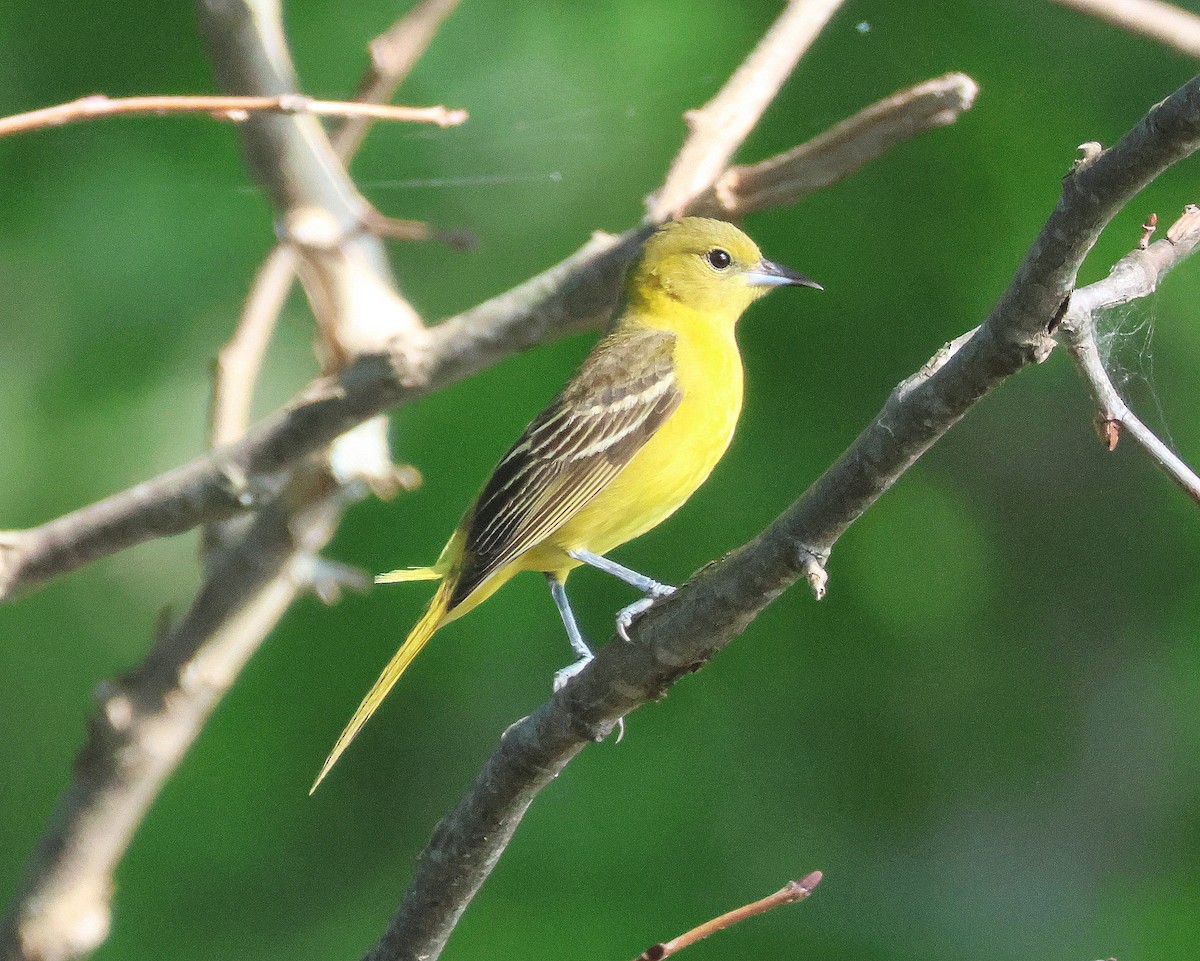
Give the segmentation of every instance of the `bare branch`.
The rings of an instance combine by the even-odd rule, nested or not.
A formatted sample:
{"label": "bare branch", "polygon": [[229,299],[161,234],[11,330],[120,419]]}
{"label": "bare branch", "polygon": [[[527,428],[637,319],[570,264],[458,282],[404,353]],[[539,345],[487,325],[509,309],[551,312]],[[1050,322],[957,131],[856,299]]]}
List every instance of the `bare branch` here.
{"label": "bare branch", "polygon": [[0,925],[0,956],[11,961],[66,961],[94,950],[108,935],[114,871],[150,805],[246,662],[302,587],[295,568],[326,544],[340,516],[339,502],[320,472],[310,474],[304,502],[293,500],[301,491],[294,486],[288,497],[259,512],[244,543],[226,553],[180,622],[163,630],[145,662],[133,674],[100,685],[87,741],[74,765],[73,779],[31,861],[24,881],[12,903],[12,912]]}
{"label": "bare branch", "polygon": [[[375,38],[369,45],[370,65],[360,83],[354,100],[365,103],[387,103],[429,46],[441,25],[459,4],[460,0],[423,0],[393,24],[389,30]],[[358,150],[371,125],[370,118],[348,118],[332,136],[333,147],[341,158],[348,161]]]}
{"label": "bare branch", "polygon": [[435,961],[468,903],[498,861],[533,798],[590,742],[603,739],[626,713],[663,696],[675,680],[698,669],[749,625],[759,612],[802,577],[811,579],[813,559],[824,562],[843,533],[980,399],[1029,362],[1046,356],[1046,331],[1067,297],[1059,285],[1072,281],[1097,232],[1143,184],[1200,145],[1200,78],[1195,79],[1157,106],[1113,149],[1101,153],[1065,181],[1062,197],[985,324],[947,344],[924,367],[894,390],[882,409],[837,461],[787,510],[753,541],[697,574],[693,580],[637,620],[634,642],[606,644],[590,665],[531,716],[510,727],[461,802],[441,820],[418,860],[412,884],[382,938],[366,956],[369,961]]}
{"label": "bare branch", "polygon": [[249,425],[253,392],[264,355],[279,314],[290,290],[295,270],[295,253],[290,247],[277,246],[260,267],[233,337],[219,353],[215,372],[210,434],[213,446],[217,447],[235,441],[244,435]]}
{"label": "bare branch", "polygon": [[757,211],[794,205],[810,194],[834,184],[897,145],[926,131],[950,124],[973,105],[979,86],[963,73],[951,73],[904,90],[870,106],[808,142],[756,164],[731,167],[699,197],[689,212],[735,220]]}
{"label": "bare branch", "polygon": [[318,100],[299,94],[272,96],[148,96],[121,98],[110,98],[101,93],[51,107],[0,118],[0,137],[106,117],[142,114],[165,115],[202,113],[233,121],[242,121],[251,113],[262,112],[288,114],[305,114],[434,124],[443,127],[460,125],[467,120],[467,111],[447,109],[443,106],[421,108],[401,106]]}
{"label": "bare branch", "polygon": [[646,202],[651,220],[658,222],[677,216],[698,196],[716,181],[807,49],[844,0],[789,0],[788,5],[755,49],[713,99],[703,107],[684,114],[691,132],[673,163],[662,188]]}
{"label": "bare branch", "polygon": [[1200,58],[1200,16],[1159,0],[1052,0],[1060,5],[1097,17],[1133,33],[1148,37],[1187,55]]}
{"label": "bare branch", "polygon": [[793,904],[808,898],[823,878],[822,872],[816,871],[807,875],[800,881],[791,880],[782,888],[771,895],[710,920],[671,940],[653,945],[641,954],[635,961],[662,961],[697,942],[750,918],[788,904]]}
{"label": "bare branch", "polygon": [[1115,448],[1121,430],[1126,431],[1167,475],[1196,502],[1200,504],[1200,478],[1149,429],[1136,416],[1120,396],[1107,374],[1096,341],[1095,316],[1100,311],[1147,296],[1155,291],[1165,275],[1200,245],[1200,208],[1190,204],[1185,213],[1170,229],[1166,238],[1144,248],[1136,249],[1116,264],[1107,278],[1075,292],[1057,332],[1059,339],[1067,346],[1091,392],[1097,409],[1097,423],[1103,440],[1111,450]]}
{"label": "bare branch", "polygon": [[[219,354],[215,384],[211,435],[214,448],[241,438],[247,431],[254,385],[265,349],[295,277],[296,255],[288,245],[282,243],[274,248],[258,271],[234,337]],[[461,0],[422,0],[370,44],[370,64],[359,85],[355,101],[367,104],[386,103],[431,43],[440,25]],[[348,117],[332,136],[334,151],[345,162],[356,153],[374,120],[369,117]],[[456,234],[442,235],[423,224],[408,222],[411,226],[410,239],[440,238],[453,245],[464,245],[466,239]],[[365,226],[378,236],[384,235],[373,207],[364,211]]]}
{"label": "bare branch", "polygon": [[[260,267],[231,339],[219,352],[213,371],[213,384],[209,426],[210,446],[215,448],[239,440],[249,427],[253,398],[264,358],[283,306],[289,294],[295,274],[297,256],[293,247],[278,244]],[[248,526],[245,516],[205,525],[202,534],[203,553],[210,561],[214,552],[244,536]]]}
{"label": "bare branch", "polygon": [[[1035,361],[1047,348],[1047,332],[1058,321],[1074,286],[1078,268],[1105,226],[1124,205],[1158,175],[1200,148],[1200,77],[1195,77],[1153,108],[1114,147],[1085,156],[1066,177],[1058,204],[1019,266],[1015,278],[990,314],[984,326],[1004,353]],[[1006,366],[1017,361],[1015,356],[1006,360]]]}
{"label": "bare branch", "polygon": [[[287,236],[297,244],[297,269],[322,334],[320,357],[324,374],[337,373],[358,354],[382,350],[387,343],[419,343],[426,335],[415,310],[397,292],[382,241],[360,229],[371,208],[355,187],[321,127],[305,116],[255,118],[241,128],[250,163],[269,193]],[[293,94],[296,80],[282,26],[280,0],[205,0],[200,6],[200,24],[219,83],[227,90],[261,97]],[[388,453],[385,422],[358,428],[353,438],[336,442],[332,455],[336,475],[349,480],[348,465],[352,460],[367,482],[381,491],[395,491],[395,473]],[[352,457],[339,457],[338,445],[344,443]]]}

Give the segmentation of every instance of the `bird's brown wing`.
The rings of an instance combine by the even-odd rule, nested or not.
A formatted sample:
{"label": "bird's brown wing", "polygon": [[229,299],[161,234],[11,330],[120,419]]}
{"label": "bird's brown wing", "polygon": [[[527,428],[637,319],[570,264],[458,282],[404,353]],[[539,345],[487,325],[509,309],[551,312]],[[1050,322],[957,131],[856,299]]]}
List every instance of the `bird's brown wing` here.
{"label": "bird's brown wing", "polygon": [[676,337],[669,332],[647,329],[614,333],[600,343],[557,399],[531,423],[498,465],[480,495],[467,522],[464,553],[449,607],[455,607],[492,575],[561,527],[618,475],[683,400],[673,369],[672,350]]}

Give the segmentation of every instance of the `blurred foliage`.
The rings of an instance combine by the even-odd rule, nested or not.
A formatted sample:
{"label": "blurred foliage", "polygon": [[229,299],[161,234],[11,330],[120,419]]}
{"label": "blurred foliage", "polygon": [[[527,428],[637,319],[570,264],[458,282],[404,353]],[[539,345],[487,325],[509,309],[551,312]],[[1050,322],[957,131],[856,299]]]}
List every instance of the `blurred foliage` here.
{"label": "blurred foliage", "polygon": [[[1200,938],[1200,610],[1195,509],[1127,443],[1109,456],[1093,438],[1086,393],[1059,352],[985,401],[850,531],[832,558],[830,596],[818,605],[800,588],[785,596],[709,668],[630,720],[624,742],[589,748],[540,799],[451,942],[447,958],[621,958],[818,867],[828,875],[815,897],[691,949],[688,958],[783,956],[840,960],[1193,957]],[[845,447],[899,381],[987,312],[1055,201],[1061,177],[1086,139],[1110,143],[1197,69],[1183,57],[1040,0],[851,0],[800,66],[738,159],[753,160],[804,139],[892,90],[956,69],[980,81],[978,105],[956,125],[919,138],[798,208],[754,217],[746,226],[768,254],[821,280],[827,293],[781,292],[743,323],[749,393],[741,434],[710,482],[671,522],[621,551],[621,561],[672,581],[753,536]],[[255,658],[145,822],[120,871],[114,930],[99,959],[354,958],[374,940],[407,883],[413,858],[509,723],[538,706],[569,653],[542,583],[530,576],[436,639],[315,799],[304,793],[333,738],[428,596],[420,584],[348,598],[333,609],[302,601]],[[203,448],[209,368],[273,233],[269,208],[245,176],[234,129],[205,118],[141,118],[73,126],[1,142],[0,351],[0,527],[33,525],[187,460]],[[394,265],[416,307],[436,319],[509,287],[574,249],[592,229],[629,226],[682,139],[681,112],[708,99],[769,24],[780,3],[605,0],[584,4],[465,0],[403,90],[402,101],[469,108],[464,128],[377,127],[353,172],[383,211],[475,231],[476,253],[397,244]],[[54,582],[0,610],[0,899],[6,899],[67,778],[95,684],[140,660],[162,605],[186,606],[199,581],[192,535],[142,546]],[[430,561],[497,456],[570,373],[589,341],[580,337],[533,351],[395,414],[396,451],[428,478],[418,493],[353,509],[330,553],[371,570]],[[161,1],[63,5],[2,0],[0,109],[9,114],[93,93],[204,92],[213,88],[188,5]],[[1143,412],[1193,461],[1200,460],[1200,264],[1193,260],[1120,319],[1113,360]],[[295,57],[309,93],[340,97],[352,90],[368,43],[405,5],[310,0],[287,9]],[[1115,220],[1083,270],[1092,281],[1133,245],[1149,211],[1169,221],[1195,195],[1199,160],[1168,173]],[[261,394],[264,413],[312,375],[309,321],[298,298],[289,306]],[[599,639],[629,592],[586,572],[572,582],[583,625]]]}

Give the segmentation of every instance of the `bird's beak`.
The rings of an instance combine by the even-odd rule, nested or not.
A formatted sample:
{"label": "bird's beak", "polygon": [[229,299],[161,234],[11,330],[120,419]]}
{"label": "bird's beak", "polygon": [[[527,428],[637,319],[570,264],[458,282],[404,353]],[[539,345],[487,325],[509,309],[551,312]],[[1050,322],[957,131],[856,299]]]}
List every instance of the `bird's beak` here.
{"label": "bird's beak", "polygon": [[744,275],[746,283],[751,286],[765,287],[786,286],[784,285],[809,287],[819,290],[824,290],[820,284],[788,267],[767,260],[763,258],[756,267],[748,271]]}

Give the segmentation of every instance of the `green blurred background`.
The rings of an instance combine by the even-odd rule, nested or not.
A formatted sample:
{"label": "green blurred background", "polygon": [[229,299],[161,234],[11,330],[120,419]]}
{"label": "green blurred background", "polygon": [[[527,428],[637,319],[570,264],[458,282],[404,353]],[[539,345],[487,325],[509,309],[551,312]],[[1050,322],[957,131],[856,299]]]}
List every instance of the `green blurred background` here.
{"label": "green blurred background", "polygon": [[[1127,442],[1109,456],[1094,439],[1086,393],[1061,351],[984,402],[849,532],[832,558],[830,596],[819,605],[801,588],[782,598],[709,667],[630,720],[625,742],[591,747],[543,794],[452,940],[446,958],[622,958],[818,867],[828,876],[815,897],[692,949],[687,956],[852,959],[1194,958],[1200,939],[1200,661],[1197,510]],[[668,524],[619,552],[621,561],[674,582],[755,534],[852,440],[896,383],[987,312],[1049,211],[1081,141],[1111,142],[1197,70],[1186,58],[1039,0],[851,0],[815,45],[738,158],[751,161],[792,145],[895,89],[956,69],[981,83],[978,105],[954,126],[919,138],[798,208],[753,217],[746,226],[769,255],[821,280],[827,293],[783,292],[756,308],[742,326],[749,390],[740,434],[710,483]],[[437,638],[313,800],[305,792],[331,741],[428,596],[422,584],[375,591],[328,608],[301,601],[252,662],[146,820],[120,870],[114,927],[99,959],[356,958],[379,934],[436,819],[458,798],[506,725],[540,705],[569,653],[545,587],[531,575]],[[234,128],[204,118],[89,123],[0,142],[0,358],[0,528],[31,526],[185,461],[203,449],[210,366],[272,235],[270,209],[246,178]],[[459,256],[435,246],[396,246],[394,266],[414,304],[430,319],[459,311],[557,261],[595,230],[631,225],[682,139],[681,111],[707,101],[772,20],[780,3],[605,0],[584,4],[465,0],[403,90],[401,100],[469,108],[472,120],[459,130],[379,126],[353,172],[383,211],[474,230],[479,249]],[[194,535],[127,550],[0,608],[0,902],[5,901],[68,776],[95,685],[143,657],[160,607],[187,605],[198,583]],[[592,338],[576,338],[537,349],[396,414],[396,455],[421,467],[426,486],[390,504],[366,503],[352,510],[330,554],[373,571],[430,561],[495,459],[570,373]],[[88,94],[191,93],[214,89],[187,3],[61,4],[3,0],[0,39],[0,112],[18,112]],[[1190,262],[1155,296],[1112,318],[1115,366],[1139,409],[1193,461],[1200,460],[1200,261]],[[367,45],[408,3],[311,1],[287,9],[294,54],[308,93],[339,98],[353,89]],[[1084,268],[1085,282],[1103,276],[1153,210],[1167,223],[1196,195],[1198,160],[1167,174],[1117,218]],[[310,322],[298,298],[285,316],[261,396],[265,413],[312,375]],[[572,586],[584,629],[603,638],[629,591],[586,572]]]}

